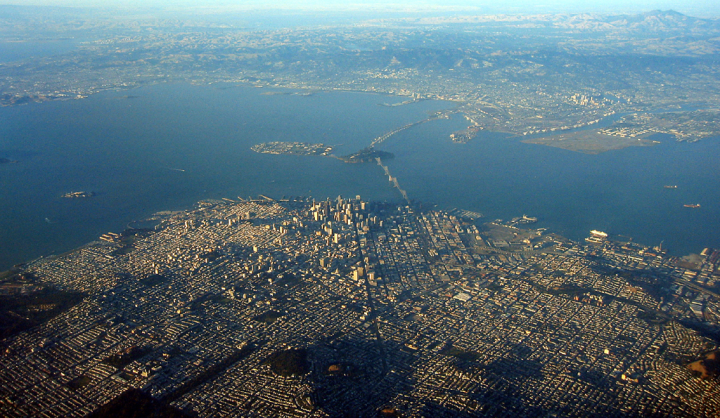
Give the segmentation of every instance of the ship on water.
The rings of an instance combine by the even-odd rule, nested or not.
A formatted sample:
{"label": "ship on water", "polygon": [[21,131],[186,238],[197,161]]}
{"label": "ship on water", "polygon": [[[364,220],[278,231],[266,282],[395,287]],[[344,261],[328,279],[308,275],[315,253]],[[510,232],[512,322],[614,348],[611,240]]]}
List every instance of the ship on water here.
{"label": "ship on water", "polygon": [[535,223],[539,220],[535,217],[532,217],[524,215],[521,217],[516,217],[511,220],[510,225],[516,226],[517,225],[525,225]]}
{"label": "ship on water", "polygon": [[86,198],[93,197],[97,194],[96,193],[91,191],[90,192],[84,191],[77,191],[73,192],[70,192],[66,193],[61,196],[63,198],[67,198],[71,199],[78,198]]}
{"label": "ship on water", "polygon": [[689,208],[699,208],[702,206],[698,203],[696,204],[685,204],[684,207]]}
{"label": "ship on water", "polygon": [[590,237],[585,238],[585,241],[592,244],[600,244],[604,242],[608,239],[608,234],[604,232],[597,230],[591,230],[590,233]]}
{"label": "ship on water", "polygon": [[676,189],[679,187],[676,185],[664,185],[666,186],[662,186],[666,189]]}

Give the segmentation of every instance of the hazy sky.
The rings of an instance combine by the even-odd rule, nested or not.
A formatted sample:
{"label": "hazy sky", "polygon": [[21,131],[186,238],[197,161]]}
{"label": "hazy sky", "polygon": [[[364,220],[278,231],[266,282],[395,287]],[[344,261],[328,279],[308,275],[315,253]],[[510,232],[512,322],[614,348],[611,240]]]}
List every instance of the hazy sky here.
{"label": "hazy sky", "polygon": [[277,0],[273,1],[245,0],[0,0],[0,4],[109,7],[167,7],[175,9],[182,7],[241,8],[267,9],[274,8],[290,9],[375,10],[416,10],[426,11],[434,9],[467,9],[482,13],[496,13],[501,12],[514,13],[565,12],[587,12],[618,13],[648,11],[658,9],[666,10],[670,9],[699,17],[710,16],[720,16],[720,1],[716,0],[583,0],[542,0],[538,1],[522,0],[393,0],[388,1],[374,0],[352,0],[348,1],[326,0]]}

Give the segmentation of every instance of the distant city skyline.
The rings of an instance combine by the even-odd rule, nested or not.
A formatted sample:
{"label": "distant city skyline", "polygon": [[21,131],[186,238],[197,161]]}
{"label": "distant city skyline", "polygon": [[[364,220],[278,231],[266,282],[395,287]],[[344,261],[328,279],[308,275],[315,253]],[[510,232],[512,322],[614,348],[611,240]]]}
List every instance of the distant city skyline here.
{"label": "distant city skyline", "polygon": [[418,2],[405,0],[397,0],[387,3],[371,0],[357,0],[350,2],[339,2],[332,0],[283,0],[271,2],[253,0],[240,2],[231,0],[104,0],[0,0],[1,5],[78,7],[119,8],[146,8],[181,9],[191,8],[272,10],[273,9],[296,10],[369,11],[420,12],[443,11],[471,11],[481,13],[516,13],[521,14],[544,13],[581,13],[586,12],[609,13],[633,13],[654,10],[672,10],[700,17],[720,17],[720,4],[712,0],[679,1],[675,0],[648,0],[633,2],[614,0],[579,2],[575,0],[552,0],[540,3],[524,0],[514,0],[506,2],[456,0],[445,2],[430,0]]}

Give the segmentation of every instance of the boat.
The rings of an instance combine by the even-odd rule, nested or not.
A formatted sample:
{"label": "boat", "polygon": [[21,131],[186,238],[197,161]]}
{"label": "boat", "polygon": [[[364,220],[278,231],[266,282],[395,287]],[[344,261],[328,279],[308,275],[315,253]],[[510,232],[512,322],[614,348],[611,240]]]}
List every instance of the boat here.
{"label": "boat", "polygon": [[87,198],[96,196],[95,192],[78,191],[76,192],[70,192],[66,193],[61,196],[63,198],[68,198],[72,199],[77,198]]}
{"label": "boat", "polygon": [[676,189],[679,187],[676,185],[664,185],[666,186],[662,186],[666,189]]}
{"label": "boat", "polygon": [[699,203],[697,204],[685,204],[684,207],[689,208],[699,208],[702,206]]}

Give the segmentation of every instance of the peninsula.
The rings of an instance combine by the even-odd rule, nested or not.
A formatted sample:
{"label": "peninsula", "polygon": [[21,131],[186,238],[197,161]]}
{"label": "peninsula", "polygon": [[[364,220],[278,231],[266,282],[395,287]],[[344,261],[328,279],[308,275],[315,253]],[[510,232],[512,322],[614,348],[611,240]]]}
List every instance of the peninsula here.
{"label": "peninsula", "polygon": [[590,241],[574,242],[545,230],[516,227],[535,220],[532,216],[480,224],[462,211],[422,210],[416,206],[340,198],[320,201],[306,198],[200,202],[196,209],[158,215],[161,223],[128,241],[103,239],[62,255],[39,259],[0,275],[0,302],[17,300],[0,312],[3,334],[0,362],[0,410],[4,416],[83,416],[124,403],[132,409],[148,403],[191,416],[342,416],[348,411],[363,418],[390,411],[403,416],[501,416],[510,410],[521,417],[554,410],[569,416],[622,416],[627,411],[649,416],[710,416],[720,409],[720,384],[702,367],[711,361],[707,353],[717,349],[720,305],[720,250],[706,249],[693,261],[667,256],[662,249],[613,239],[595,230]]}

